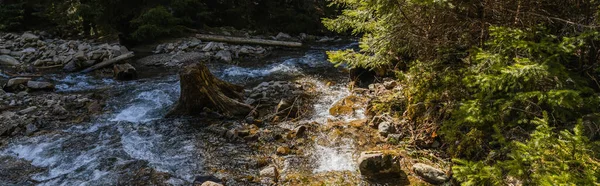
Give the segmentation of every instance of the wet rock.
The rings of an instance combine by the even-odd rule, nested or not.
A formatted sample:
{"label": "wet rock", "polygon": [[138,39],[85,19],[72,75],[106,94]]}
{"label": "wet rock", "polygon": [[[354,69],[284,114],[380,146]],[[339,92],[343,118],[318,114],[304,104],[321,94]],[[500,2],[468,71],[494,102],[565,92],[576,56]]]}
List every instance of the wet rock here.
{"label": "wet rock", "polygon": [[36,81],[28,81],[27,83],[27,87],[34,90],[51,90],[55,88],[54,84],[48,82]]}
{"label": "wet rock", "polygon": [[222,50],[218,52],[217,53],[215,56],[216,57],[219,59],[220,59],[226,62],[232,62],[232,55],[230,51],[224,50]]}
{"label": "wet rock", "polygon": [[72,72],[77,71],[78,68],[77,65],[76,61],[70,61],[70,62],[66,64],[63,68],[64,71],[68,72]]}
{"label": "wet rock", "polygon": [[0,55],[0,65],[15,66],[21,65],[21,63],[16,59],[8,55]]}
{"label": "wet rock", "polygon": [[25,134],[29,136],[38,131],[38,129],[35,125],[30,123],[30,124],[27,125],[26,128]]}
{"label": "wet rock", "polygon": [[298,108],[288,102],[284,100],[281,100],[277,106],[275,110],[275,112],[278,116],[295,118],[298,117]]}
{"label": "wet rock", "polygon": [[413,171],[421,178],[425,181],[434,184],[440,184],[445,182],[449,180],[449,177],[443,171],[429,165],[421,163],[418,163],[413,165]]}
{"label": "wet rock", "polygon": [[351,95],[341,100],[336,103],[330,108],[329,113],[334,116],[349,115],[354,115],[356,110],[360,109],[360,105],[363,100],[364,102],[364,100],[355,95]]}
{"label": "wet rock", "polygon": [[390,134],[394,132],[392,124],[389,122],[381,122],[378,126],[378,131],[381,136],[386,137]]}
{"label": "wet rock", "polygon": [[132,80],[137,78],[137,71],[131,64],[127,63],[123,64],[115,64],[113,68],[113,75],[115,79],[120,80]]}
{"label": "wet rock", "polygon": [[201,184],[203,185],[200,186],[222,186],[224,185],[211,181],[207,181]]}
{"label": "wet rock", "polygon": [[307,129],[307,127],[303,125],[301,126],[299,126],[294,129],[294,132],[296,137],[300,137],[304,135]]}
{"label": "wet rock", "polygon": [[280,155],[286,155],[290,154],[291,151],[289,147],[281,146],[277,148],[277,154]]}
{"label": "wet rock", "polygon": [[399,161],[400,157],[390,154],[379,151],[368,151],[366,152],[362,152],[360,157],[358,161],[360,173],[368,178],[376,178],[389,175],[391,174],[394,175],[406,174],[401,170]]}
{"label": "wet rock", "polygon": [[279,177],[279,173],[276,167],[274,166],[269,166],[269,167],[262,169],[259,173],[260,177],[264,178],[268,178],[273,179],[276,183]]}
{"label": "wet rock", "polygon": [[[0,183],[11,185],[34,185],[40,183],[35,182],[31,179],[31,175],[37,174],[43,170],[43,168],[36,167],[26,160],[15,158],[8,156],[0,156]],[[2,134],[0,130],[0,135]]]}

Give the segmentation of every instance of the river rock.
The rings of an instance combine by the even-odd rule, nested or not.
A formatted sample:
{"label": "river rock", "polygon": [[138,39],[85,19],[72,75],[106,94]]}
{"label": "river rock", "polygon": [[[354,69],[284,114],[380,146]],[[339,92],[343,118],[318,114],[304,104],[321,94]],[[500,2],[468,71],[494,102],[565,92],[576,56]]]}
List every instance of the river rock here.
{"label": "river rock", "polygon": [[29,33],[24,33],[21,37],[23,40],[28,41],[34,41],[39,40],[39,37],[36,35]]}
{"label": "river rock", "polygon": [[30,106],[32,107],[29,107],[25,109],[19,111],[20,114],[27,114],[32,112],[36,110],[38,107],[34,106]]}
{"label": "river rock", "polygon": [[207,181],[203,183],[202,182],[201,186],[222,186],[224,185],[211,181]]}
{"label": "river rock", "polygon": [[440,184],[445,182],[449,180],[449,177],[443,171],[429,165],[421,163],[418,163],[413,165],[413,171],[422,179],[427,182],[434,184]]}
{"label": "river rock", "polygon": [[15,66],[21,65],[21,63],[16,59],[10,56],[6,55],[0,55],[0,65]]}
{"label": "river rock", "polygon": [[362,152],[360,157],[358,161],[360,173],[368,178],[375,178],[392,174],[400,175],[401,174],[406,174],[401,170],[400,161],[399,163],[400,157],[395,155],[389,154],[379,151],[369,151],[365,152]]}
{"label": "river rock", "polygon": [[290,40],[293,38],[288,34],[280,32],[275,38],[277,39],[275,40]]}
{"label": "river rock", "polygon": [[268,178],[273,179],[276,183],[279,177],[279,173],[276,167],[274,166],[270,166],[263,169],[259,172],[259,175],[264,178]]}
{"label": "river rock", "polygon": [[216,52],[218,53],[214,56],[226,62],[232,62],[232,55],[230,51],[226,50],[222,50],[218,52]]}
{"label": "river rock", "polygon": [[34,90],[49,90],[54,89],[54,84],[48,82],[36,81],[28,81],[27,83],[27,87]]}
{"label": "river rock", "polygon": [[29,136],[30,135],[31,135],[37,131],[38,131],[38,129],[35,125],[30,123],[30,124],[27,125],[26,128],[25,134]]}
{"label": "river rock", "polygon": [[277,154],[280,155],[286,155],[290,154],[291,151],[289,147],[281,146],[277,148]]}
{"label": "river rock", "polygon": [[393,127],[391,123],[386,121],[387,122],[381,122],[378,126],[378,131],[381,136],[386,137],[388,136],[386,135],[393,133]]}
{"label": "river rock", "polygon": [[17,86],[23,84],[25,84],[31,80],[31,78],[17,77],[18,78],[13,78],[8,81],[5,87],[12,87]]}
{"label": "river rock", "polygon": [[330,108],[329,113],[334,116],[349,115],[354,115],[356,110],[360,109],[360,105],[364,100],[364,99],[354,95],[351,95],[337,102]]}
{"label": "river rock", "polygon": [[76,61],[73,60],[73,61],[68,62],[63,68],[64,71],[69,72],[73,72],[78,70],[78,69]]}

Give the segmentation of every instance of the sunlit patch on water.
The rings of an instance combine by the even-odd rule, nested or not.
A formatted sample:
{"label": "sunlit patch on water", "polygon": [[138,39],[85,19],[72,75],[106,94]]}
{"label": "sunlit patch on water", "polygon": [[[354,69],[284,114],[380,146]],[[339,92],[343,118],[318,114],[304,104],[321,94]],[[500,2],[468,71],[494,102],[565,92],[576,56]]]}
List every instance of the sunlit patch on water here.
{"label": "sunlit patch on water", "polygon": [[312,171],[315,173],[327,172],[332,171],[353,171],[357,170],[357,168],[353,156],[355,149],[351,140],[347,138],[345,144],[338,146],[329,147],[316,144],[315,147],[316,165],[318,166]]}

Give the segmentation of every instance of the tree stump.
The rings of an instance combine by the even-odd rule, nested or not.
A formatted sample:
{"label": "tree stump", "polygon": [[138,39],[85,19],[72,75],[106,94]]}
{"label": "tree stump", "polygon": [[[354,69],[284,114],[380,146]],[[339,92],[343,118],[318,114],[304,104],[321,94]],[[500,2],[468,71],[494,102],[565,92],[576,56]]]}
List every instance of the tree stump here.
{"label": "tree stump", "polygon": [[247,116],[253,112],[253,108],[249,105],[243,103],[243,98],[244,88],[221,80],[214,76],[204,64],[193,64],[184,68],[184,69],[180,74],[180,81],[181,93],[178,102],[172,110],[167,115],[167,117],[180,116],[198,116],[206,108],[231,116],[243,117]]}
{"label": "tree stump", "polygon": [[135,68],[130,64],[128,63],[124,63],[126,64],[115,64],[113,68],[114,75],[113,73],[113,75],[115,79],[120,80],[132,80],[137,78],[137,72]]}

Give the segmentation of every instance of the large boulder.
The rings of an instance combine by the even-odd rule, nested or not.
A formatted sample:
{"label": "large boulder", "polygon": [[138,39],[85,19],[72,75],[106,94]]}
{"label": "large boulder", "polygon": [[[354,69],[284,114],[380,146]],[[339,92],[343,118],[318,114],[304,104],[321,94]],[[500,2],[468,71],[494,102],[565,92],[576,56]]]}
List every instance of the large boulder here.
{"label": "large boulder", "polygon": [[0,55],[0,65],[13,66],[17,66],[21,64],[18,60],[8,55]]}
{"label": "large boulder", "polygon": [[429,165],[421,163],[418,163],[413,165],[413,171],[422,179],[427,182],[434,184],[440,184],[445,182],[449,180],[449,177],[443,171]]}
{"label": "large boulder", "polygon": [[360,173],[364,176],[368,178],[377,178],[385,176],[394,175],[399,175],[406,174],[401,170],[400,161],[401,157],[399,156],[379,151],[368,151],[366,152],[362,152],[360,157],[358,161]]}
{"label": "large boulder", "polygon": [[39,36],[35,35],[31,33],[24,33],[21,37],[23,40],[28,41],[35,41],[39,40]]}

